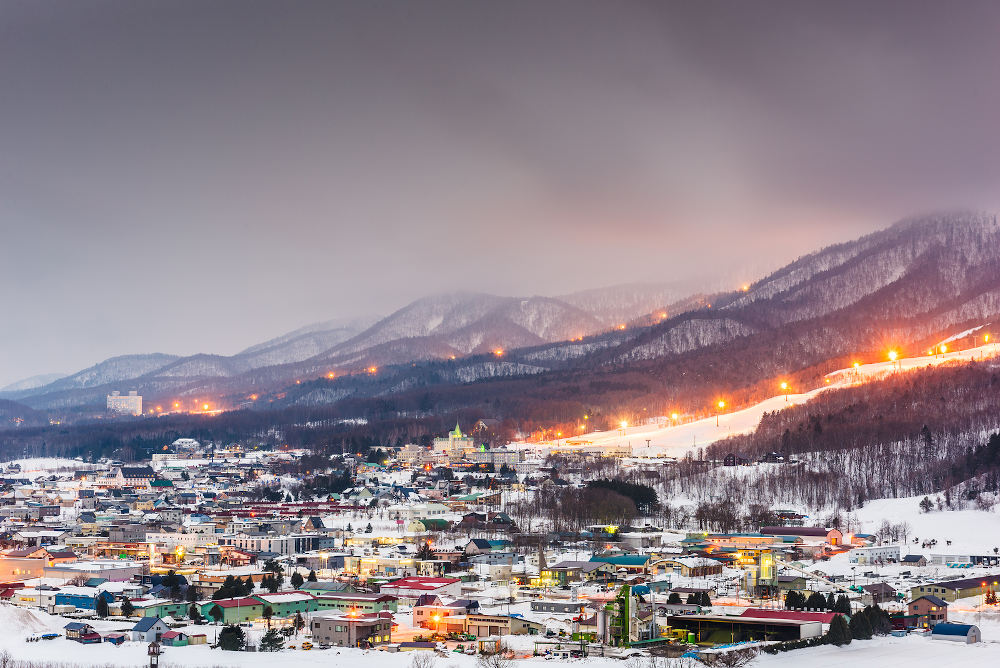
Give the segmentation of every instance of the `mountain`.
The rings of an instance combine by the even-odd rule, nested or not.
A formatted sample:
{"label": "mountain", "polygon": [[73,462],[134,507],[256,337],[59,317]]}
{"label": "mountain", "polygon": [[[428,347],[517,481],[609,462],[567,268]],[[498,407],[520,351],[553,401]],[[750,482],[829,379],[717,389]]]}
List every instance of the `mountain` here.
{"label": "mountain", "polygon": [[[151,400],[212,396],[225,405],[239,405],[248,395],[282,394],[281,402],[317,402],[407,393],[492,379],[504,379],[503,388],[515,393],[514,402],[552,401],[552,393],[532,394],[545,383],[571,383],[573,400],[628,402],[639,396],[653,396],[658,401],[704,403],[708,395],[748,388],[778,376],[811,373],[846,356],[884,355],[888,347],[918,346],[1000,318],[1000,229],[992,214],[952,213],[909,219],[859,239],[818,250],[737,291],[678,299],[670,286],[620,286],[563,296],[516,298],[474,293],[453,293],[420,299],[365,328],[355,323],[323,323],[303,328],[230,356],[198,355],[181,358],[163,355],[118,357],[36,389],[4,394],[38,409],[101,404],[105,391],[134,388]],[[294,385],[330,374],[338,376],[307,400],[302,393],[318,389]],[[452,397],[449,405],[485,400],[479,388],[465,399]],[[342,378],[377,366],[376,378]]]}
{"label": "mountain", "polygon": [[[360,398],[397,395],[394,404],[405,413],[413,405],[433,405],[438,413],[491,405],[490,412],[521,416],[579,411],[588,406],[627,412],[638,406],[685,406],[686,410],[705,411],[723,393],[733,404],[773,390],[777,378],[786,378],[800,386],[818,382],[823,370],[849,365],[852,359],[882,360],[891,347],[904,355],[971,328],[1000,322],[1000,226],[991,214],[949,213],[906,220],[881,231],[807,255],[742,290],[689,299],[669,317],[588,336],[580,340],[555,342],[506,351],[502,365],[488,365],[483,356],[379,371],[379,378],[334,382],[336,401],[351,396],[353,410],[364,412]],[[287,395],[286,402],[310,405],[317,399],[293,388]],[[492,379],[503,382],[462,386],[460,391],[453,385]]]}
{"label": "mountain", "polygon": [[66,374],[57,373],[53,374],[43,374],[34,376],[17,381],[0,388],[0,392],[15,392],[25,390],[31,390],[51,383],[65,376]]}
{"label": "mountain", "polygon": [[582,338],[611,328],[619,318],[630,321],[645,314],[648,303],[662,309],[665,289],[650,286],[639,289],[640,295],[611,310],[614,294],[625,295],[630,291],[622,287],[572,296],[575,301],[595,308],[599,316],[560,299],[538,296],[522,298],[473,293],[456,293],[422,298],[373,323],[362,320],[335,320],[312,324],[253,346],[231,356],[201,354],[183,357],[164,355],[130,356],[109,359],[91,368],[47,384],[4,392],[4,396],[23,400],[42,409],[102,404],[105,392],[117,389],[135,389],[150,400],[164,401],[200,395],[242,395],[273,389],[296,379],[354,372],[368,368],[430,360],[442,360]]}
{"label": "mountain", "polygon": [[687,286],[682,282],[672,283],[645,283],[627,284],[581,291],[557,297],[558,299],[589,313],[610,326],[631,322],[635,318],[648,314],[674,314],[669,307],[697,292],[697,286]]}

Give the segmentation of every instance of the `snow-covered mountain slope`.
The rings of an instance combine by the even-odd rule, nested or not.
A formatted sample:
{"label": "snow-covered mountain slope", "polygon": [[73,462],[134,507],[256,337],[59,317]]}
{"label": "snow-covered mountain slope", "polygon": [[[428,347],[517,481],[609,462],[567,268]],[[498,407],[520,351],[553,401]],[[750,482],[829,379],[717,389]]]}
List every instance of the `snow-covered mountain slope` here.
{"label": "snow-covered mountain slope", "polygon": [[7,385],[0,389],[0,393],[5,392],[14,392],[34,389],[46,385],[64,377],[67,374],[42,374],[23,379]]}

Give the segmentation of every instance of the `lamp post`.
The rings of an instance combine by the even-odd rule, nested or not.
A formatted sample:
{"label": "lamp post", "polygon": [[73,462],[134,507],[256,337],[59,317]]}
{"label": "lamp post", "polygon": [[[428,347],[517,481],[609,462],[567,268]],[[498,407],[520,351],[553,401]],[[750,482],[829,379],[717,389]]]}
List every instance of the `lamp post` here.
{"label": "lamp post", "polygon": [[789,386],[787,382],[783,381],[780,385],[785,397],[785,403],[788,403],[788,394]]}
{"label": "lamp post", "polygon": [[725,403],[723,400],[719,400],[717,404],[718,411],[716,417],[717,418],[716,422],[716,426],[719,427],[720,425],[720,416],[721,412],[725,407]]}

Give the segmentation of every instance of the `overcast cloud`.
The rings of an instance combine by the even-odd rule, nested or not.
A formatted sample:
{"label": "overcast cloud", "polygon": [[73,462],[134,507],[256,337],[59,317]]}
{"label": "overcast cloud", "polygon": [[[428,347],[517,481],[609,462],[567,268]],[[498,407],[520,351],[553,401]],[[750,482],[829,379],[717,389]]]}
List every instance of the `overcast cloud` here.
{"label": "overcast cloud", "polygon": [[744,281],[828,243],[849,239],[920,211],[957,207],[998,208],[1000,3],[846,2],[335,2],[3,0],[0,18],[0,385],[40,372],[71,372],[117,353],[230,353],[308,322],[388,312],[419,296],[462,288],[514,295],[551,294],[632,281]]}

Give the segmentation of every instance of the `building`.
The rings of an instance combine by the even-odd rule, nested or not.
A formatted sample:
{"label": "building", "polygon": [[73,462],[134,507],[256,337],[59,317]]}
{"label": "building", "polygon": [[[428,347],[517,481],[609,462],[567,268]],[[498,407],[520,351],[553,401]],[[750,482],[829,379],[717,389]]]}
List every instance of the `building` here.
{"label": "building", "polygon": [[915,554],[911,554],[902,557],[900,563],[904,565],[911,566],[923,567],[927,565],[928,561],[923,555]]}
{"label": "building", "polygon": [[935,625],[932,629],[931,637],[935,640],[942,640],[972,644],[982,642],[980,629],[974,625],[941,622]]}
{"label": "building", "polygon": [[822,527],[798,527],[776,526],[761,527],[760,534],[767,536],[780,537],[791,537],[796,538],[803,542],[809,542],[822,541],[830,545],[836,546],[843,544],[844,538],[843,533],[837,529],[829,529]]}
{"label": "building", "polygon": [[343,647],[365,647],[391,643],[392,614],[387,612],[363,614],[345,614],[337,612],[326,612],[314,615],[311,620],[310,629],[314,641]]}
{"label": "building", "polygon": [[142,403],[142,396],[138,395],[137,391],[132,390],[127,395],[123,395],[118,391],[114,391],[106,397],[107,405],[107,411],[112,414],[125,415],[141,416],[143,412]]}
{"label": "building", "polygon": [[912,617],[914,625],[921,628],[927,628],[932,627],[942,622],[947,622],[948,616],[948,603],[937,596],[929,595],[924,595],[910,602],[907,608],[908,616]]}
{"label": "building", "polygon": [[695,615],[675,615],[667,617],[669,626],[675,629],[685,629],[694,634],[696,642],[719,644],[761,640],[772,641],[799,640],[821,637],[823,632],[823,623],[817,620],[787,619],[776,619],[763,617],[693,614]]}
{"label": "building", "polygon": [[364,613],[387,611],[396,612],[397,608],[397,597],[383,593],[347,593],[314,591],[318,610],[337,610],[342,612],[353,611]]}
{"label": "building", "polygon": [[159,642],[163,634],[170,630],[163,620],[157,617],[146,617],[141,619],[135,624],[131,630],[131,640],[145,642]]}
{"label": "building", "polygon": [[850,563],[861,564],[880,564],[895,563],[900,561],[900,547],[897,545],[886,545],[884,546],[874,546],[858,547],[851,550],[848,554],[848,559]]}
{"label": "building", "polygon": [[953,602],[958,599],[984,595],[991,589],[996,589],[1000,580],[1000,575],[992,574],[976,578],[970,578],[942,581],[924,584],[911,588],[911,600],[915,600],[922,596],[930,594],[949,602]]}
{"label": "building", "polygon": [[456,461],[462,459],[468,451],[469,454],[476,449],[474,439],[462,433],[459,424],[456,423],[455,429],[448,433],[447,437],[438,437],[433,440],[432,445],[432,450],[435,455],[443,455],[450,461]]}
{"label": "building", "polygon": [[540,571],[539,584],[543,586],[564,586],[572,582],[579,582],[609,579],[614,577],[615,569],[612,565],[600,562],[584,561],[563,561]]}
{"label": "building", "polygon": [[518,617],[498,615],[470,614],[465,617],[465,632],[480,637],[487,637],[501,635],[536,635],[545,630],[545,625]]}
{"label": "building", "polygon": [[88,624],[80,622],[70,622],[64,626],[65,635],[68,640],[73,640],[82,644],[98,643],[102,642],[102,638],[93,627]]}
{"label": "building", "polygon": [[457,578],[411,576],[396,580],[381,586],[380,593],[388,594],[394,596],[405,604],[412,605],[422,595],[431,594],[441,597],[456,598],[461,595],[461,580]]}
{"label": "building", "polygon": [[706,557],[679,557],[662,560],[656,563],[652,568],[662,568],[685,577],[706,577],[712,575],[720,575],[723,571],[723,567],[722,562]]}
{"label": "building", "polygon": [[310,594],[299,591],[289,591],[270,594],[259,594],[251,596],[264,603],[265,607],[270,607],[274,617],[279,618],[291,617],[298,613],[312,612],[317,610],[317,602],[315,597]]}
{"label": "building", "polygon": [[256,598],[244,598],[224,599],[212,601],[201,604],[200,611],[203,617],[210,619],[216,619],[212,614],[212,610],[217,607],[221,617],[220,622],[226,624],[236,624],[251,621],[262,617],[265,604]]}

